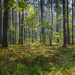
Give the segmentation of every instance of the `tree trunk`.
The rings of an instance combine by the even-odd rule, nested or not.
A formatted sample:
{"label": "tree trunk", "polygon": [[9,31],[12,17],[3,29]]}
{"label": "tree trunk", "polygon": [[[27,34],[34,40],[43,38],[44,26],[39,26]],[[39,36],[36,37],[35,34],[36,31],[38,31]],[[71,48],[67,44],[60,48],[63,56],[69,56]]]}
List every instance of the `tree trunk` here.
{"label": "tree trunk", "polygon": [[[43,22],[43,18],[44,14],[43,15],[44,11],[44,6],[43,8],[44,4],[44,0],[41,0],[40,5],[41,3],[41,22]],[[43,26],[41,29],[42,38],[42,42],[45,43],[45,37],[44,33],[45,31]]]}
{"label": "tree trunk", "polygon": [[[51,46],[51,37],[50,39],[51,36],[49,32],[49,41]],[[49,20],[51,20],[50,15],[50,5],[49,8]],[[50,29],[47,30],[50,31]]]}
{"label": "tree trunk", "polygon": [[27,42],[26,37],[27,39],[27,26],[25,24],[24,31],[24,38],[25,44]]}
{"label": "tree trunk", "polygon": [[[9,35],[10,41],[10,45],[12,42],[12,32],[10,28],[10,37]],[[12,25],[11,20],[12,22],[12,14],[10,14],[10,27]]]}
{"label": "tree trunk", "polygon": [[1,0],[0,1],[0,44],[2,44],[2,11]]}
{"label": "tree trunk", "polygon": [[27,32],[27,29],[25,24],[24,27],[24,40],[26,43],[26,39],[27,35],[26,36]]}
{"label": "tree trunk", "polygon": [[21,42],[21,12],[19,10],[19,45]]}
{"label": "tree trunk", "polygon": [[29,45],[30,43],[30,25],[28,23],[28,33]]}
{"label": "tree trunk", "polygon": [[[14,28],[14,8],[12,8],[12,24]],[[13,32],[12,36],[13,34],[12,39],[12,40],[13,45],[15,41],[14,38],[15,40],[14,34],[14,30],[13,28]]]}
{"label": "tree trunk", "polygon": [[70,46],[70,41],[69,30],[69,24],[68,13],[68,0],[67,1],[67,41],[69,42],[67,42]]}
{"label": "tree trunk", "polygon": [[32,24],[32,44],[34,41],[34,33],[33,26],[33,22]]}
{"label": "tree trunk", "polygon": [[[39,24],[40,22],[40,6],[39,8],[40,3],[39,0],[38,1],[38,5],[39,17]],[[40,44],[41,42],[41,28],[39,29],[40,31]]]}
{"label": "tree trunk", "polygon": [[74,44],[73,40],[74,42],[73,34],[73,29],[74,31],[73,27],[74,29],[73,21],[74,23],[73,14],[73,0],[72,1],[72,44]]}
{"label": "tree trunk", "polygon": [[66,31],[65,20],[65,0],[63,0],[63,42],[64,42],[63,46],[66,47]]}
{"label": "tree trunk", "polygon": [[[52,0],[51,1],[51,17],[52,27],[53,25],[53,17],[52,6]],[[53,29],[51,29],[51,33],[50,42],[50,47],[52,44],[52,33]]]}
{"label": "tree trunk", "polygon": [[26,41],[26,28],[24,24],[24,41]]}
{"label": "tree trunk", "polygon": [[16,36],[17,32],[17,11],[15,11],[15,41],[16,43],[16,38],[17,34]]}
{"label": "tree trunk", "polygon": [[2,44],[3,48],[6,47],[8,47],[8,39],[9,35],[8,37],[9,31],[9,12],[10,8],[9,8],[7,3],[8,3],[9,0],[4,0],[4,4],[5,10],[4,14],[3,27],[3,43]]}
{"label": "tree trunk", "polygon": [[23,26],[24,16],[24,12],[22,12],[22,19],[21,30],[21,46],[23,43]]}
{"label": "tree trunk", "polygon": [[[58,0],[56,0],[56,17],[58,20]],[[59,24],[57,24],[56,27],[56,32],[58,32],[59,28]],[[57,42],[59,43],[59,38],[57,38]]]}

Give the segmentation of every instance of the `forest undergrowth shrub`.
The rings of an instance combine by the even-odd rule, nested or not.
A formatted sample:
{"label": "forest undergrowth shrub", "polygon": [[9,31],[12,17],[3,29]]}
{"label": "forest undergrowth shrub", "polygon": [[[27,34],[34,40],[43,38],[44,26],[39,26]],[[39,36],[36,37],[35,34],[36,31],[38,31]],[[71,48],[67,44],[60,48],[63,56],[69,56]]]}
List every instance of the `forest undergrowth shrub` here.
{"label": "forest undergrowth shrub", "polygon": [[[46,46],[42,45],[41,47],[39,44],[35,45],[36,44],[32,45],[31,46],[29,49],[25,49],[28,48],[28,45],[16,46],[18,45],[14,46],[14,45],[9,48],[9,51],[4,49],[4,51],[3,49],[0,53],[4,53],[3,55],[6,60],[2,60],[0,63],[0,75],[2,74],[3,75],[21,75],[19,74],[28,75],[32,75],[30,74],[35,75],[46,75],[44,74],[49,75],[49,74],[53,75],[58,75],[56,74],[62,75],[62,74],[66,75],[64,74],[68,75],[67,74],[66,70],[65,72],[66,73],[62,72],[68,68],[68,66],[70,70],[70,68],[75,66],[74,63],[75,65],[75,60],[74,62],[75,57],[73,57],[74,49],[71,48],[73,47],[68,46],[68,48],[64,48],[60,46],[57,45],[49,46],[44,45]],[[18,58],[14,61],[10,61],[8,60],[9,58],[14,59],[11,57]],[[60,69],[62,69],[64,67],[66,68],[62,71]],[[19,60],[19,56],[22,56],[21,60],[20,58]],[[72,73],[68,70],[70,73],[70,74]],[[53,52],[55,53],[50,53]],[[33,72],[36,71],[38,72]],[[59,54],[56,54],[57,53]]]}

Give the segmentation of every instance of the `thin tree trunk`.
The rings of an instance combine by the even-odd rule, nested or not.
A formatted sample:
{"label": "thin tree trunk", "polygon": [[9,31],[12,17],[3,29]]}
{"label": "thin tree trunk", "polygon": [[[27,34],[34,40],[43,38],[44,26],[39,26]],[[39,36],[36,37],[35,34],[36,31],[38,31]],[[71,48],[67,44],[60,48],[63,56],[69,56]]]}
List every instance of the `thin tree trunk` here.
{"label": "thin tree trunk", "polygon": [[[12,24],[14,28],[14,8],[12,8]],[[12,43],[14,44],[15,39],[14,41],[15,37],[14,39],[14,30],[13,28],[13,32],[12,36],[13,34],[12,39]]]}
{"label": "thin tree trunk", "polygon": [[[58,20],[58,0],[56,0],[56,17]],[[58,32],[59,28],[59,24],[57,24],[56,27],[56,32]],[[59,38],[57,38],[57,42],[59,43]]]}
{"label": "thin tree trunk", "polygon": [[74,29],[73,28],[74,27],[73,22],[74,22],[73,19],[74,21],[73,16],[73,0],[72,0],[72,44],[74,44],[73,40],[74,42],[73,33]]}
{"label": "thin tree trunk", "polygon": [[21,12],[19,10],[19,45],[21,42]]}
{"label": "thin tree trunk", "polygon": [[25,35],[25,41],[27,44],[27,24],[24,31]]}
{"label": "thin tree trunk", "polygon": [[[26,35],[27,37],[26,32],[26,25],[24,23],[24,40],[26,43]],[[26,11],[24,12],[26,13]],[[27,14],[25,14],[25,15],[26,15]]]}
{"label": "thin tree trunk", "polygon": [[24,16],[24,12],[22,12],[22,19],[21,30],[21,46],[23,43],[23,26]]}
{"label": "thin tree trunk", "polygon": [[[38,1],[38,5],[39,17],[39,24],[40,22],[40,6],[39,8],[40,3],[39,0]],[[41,27],[40,29],[40,44],[41,42]]]}
{"label": "thin tree trunk", "polygon": [[[12,32],[10,28],[10,45],[12,42]],[[12,14],[10,14],[10,25],[11,27],[11,23],[12,19],[11,21],[12,17]]]}
{"label": "thin tree trunk", "polygon": [[63,0],[63,42],[64,42],[63,46],[66,47],[66,31],[65,20],[65,0]]}
{"label": "thin tree trunk", "polygon": [[24,41],[26,41],[26,28],[24,24]]}
{"label": "thin tree trunk", "polygon": [[1,0],[0,1],[0,44],[2,44],[2,11]]}
{"label": "thin tree trunk", "polygon": [[[49,20],[51,20],[50,15],[50,5],[49,8]],[[49,40],[51,46],[51,42],[50,37],[51,36],[49,32]],[[49,29],[47,30],[49,31]]]}
{"label": "thin tree trunk", "polygon": [[70,41],[69,30],[69,24],[68,13],[68,0],[67,1],[67,37],[68,43],[70,46]]}
{"label": "thin tree trunk", "polygon": [[29,45],[30,43],[30,25],[28,23],[28,33]]}
{"label": "thin tree trunk", "polygon": [[16,43],[16,38],[17,34],[16,36],[17,32],[17,11],[15,11],[15,41]]}
{"label": "thin tree trunk", "polygon": [[32,24],[32,44],[34,41],[34,33],[33,26],[33,22]]}
{"label": "thin tree trunk", "polygon": [[[53,25],[53,17],[52,6],[52,0],[51,1],[51,17],[52,27]],[[51,31],[50,43],[50,47],[52,44],[52,34],[53,28]]]}
{"label": "thin tree trunk", "polygon": [[[41,22],[43,22],[44,10],[44,6],[43,8],[44,4],[44,0],[41,0],[40,4],[41,2]],[[44,33],[45,31],[43,26],[41,29],[42,38],[42,42],[45,43],[45,38]]]}

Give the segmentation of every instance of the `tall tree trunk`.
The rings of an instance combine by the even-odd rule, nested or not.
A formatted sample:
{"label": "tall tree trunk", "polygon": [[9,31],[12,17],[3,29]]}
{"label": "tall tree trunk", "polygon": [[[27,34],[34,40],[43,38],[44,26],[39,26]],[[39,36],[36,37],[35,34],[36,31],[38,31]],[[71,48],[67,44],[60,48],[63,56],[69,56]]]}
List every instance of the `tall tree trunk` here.
{"label": "tall tree trunk", "polygon": [[66,31],[65,20],[65,0],[63,0],[63,42],[64,42],[63,46],[66,47]]}
{"label": "tall tree trunk", "polygon": [[27,39],[27,25],[23,25],[25,26],[24,29],[24,38],[25,44],[27,42],[26,37]]}
{"label": "tall tree trunk", "polygon": [[[38,5],[39,17],[39,24],[40,22],[40,6],[39,8],[40,3],[39,0],[38,1]],[[40,31],[40,44],[41,42],[41,28],[39,29]]]}
{"label": "tall tree trunk", "polygon": [[[49,8],[49,20],[51,20],[50,15],[50,5]],[[49,32],[49,40],[51,46],[50,36],[51,36]],[[50,31],[50,29],[47,30]]]}
{"label": "tall tree trunk", "polygon": [[[56,17],[58,20],[58,0],[56,0]],[[57,24],[56,27],[56,32],[58,32],[59,28],[59,24]],[[59,43],[59,38],[57,38],[57,42]]]}
{"label": "tall tree trunk", "polygon": [[21,42],[21,12],[19,10],[19,45]]}
{"label": "tall tree trunk", "polygon": [[[10,28],[10,37],[9,35],[10,41],[10,45],[12,42],[12,32]],[[12,25],[11,20],[12,22],[12,14],[10,14],[10,27]],[[11,12],[11,11],[10,10],[10,12]]]}
{"label": "tall tree trunk", "polygon": [[15,41],[16,43],[16,38],[17,34],[16,36],[17,32],[17,11],[15,11]]}
{"label": "tall tree trunk", "polygon": [[74,23],[73,14],[73,0],[72,0],[72,44],[74,44],[73,40],[74,42],[73,33],[74,29],[73,28],[74,28],[73,21]]}
{"label": "tall tree trunk", "polygon": [[[14,8],[12,8],[12,24],[14,28]],[[15,40],[13,39],[15,39],[14,34],[14,30],[13,28],[13,32],[12,36],[13,34],[12,39],[12,40],[13,45]]]}
{"label": "tall tree trunk", "polygon": [[33,22],[32,24],[32,44],[34,41],[34,33],[33,26]]}
{"label": "tall tree trunk", "polygon": [[24,12],[22,12],[22,19],[21,30],[21,46],[23,43],[23,26],[24,16]]}
{"label": "tall tree trunk", "polygon": [[[28,26],[24,25],[24,40],[26,43],[27,31],[27,27]],[[26,13],[26,11],[24,12]],[[25,15],[26,15],[27,14],[25,14]]]}
{"label": "tall tree trunk", "polygon": [[9,31],[9,12],[10,8],[8,6],[8,1],[10,0],[4,0],[4,4],[5,10],[4,15],[3,28],[3,43],[2,44],[3,48],[6,47],[8,47],[8,39],[9,35],[8,37]]}
{"label": "tall tree trunk", "polygon": [[[41,3],[41,22],[43,22],[44,10],[44,6],[43,8],[44,4],[44,0],[41,0],[40,5]],[[45,31],[43,26],[41,29],[42,38],[42,42],[45,43],[45,38],[44,33]]]}
{"label": "tall tree trunk", "polygon": [[0,44],[2,44],[2,11],[1,0],[0,1]]}
{"label": "tall tree trunk", "polygon": [[28,23],[28,33],[29,45],[30,43],[30,25]]}
{"label": "tall tree trunk", "polygon": [[24,41],[26,41],[26,25],[24,25]]}
{"label": "tall tree trunk", "polygon": [[67,40],[69,45],[70,45],[70,41],[69,30],[69,24],[68,13],[68,0],[67,1]]}
{"label": "tall tree trunk", "polygon": [[[51,17],[52,27],[53,25],[53,16],[52,5],[52,0],[51,1]],[[50,42],[50,47],[52,44],[52,33],[53,29],[51,29],[51,33]]]}

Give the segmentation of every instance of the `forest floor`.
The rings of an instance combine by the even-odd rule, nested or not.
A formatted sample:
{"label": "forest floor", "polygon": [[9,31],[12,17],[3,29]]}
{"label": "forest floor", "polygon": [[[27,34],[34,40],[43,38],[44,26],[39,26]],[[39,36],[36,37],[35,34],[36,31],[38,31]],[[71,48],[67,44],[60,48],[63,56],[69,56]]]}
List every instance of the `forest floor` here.
{"label": "forest floor", "polygon": [[44,44],[40,43],[34,43],[32,44],[16,45],[9,45],[9,48],[7,49],[0,49],[0,75],[75,75],[75,46],[67,45],[67,48],[63,48],[62,45],[62,44],[55,43],[54,42],[52,46],[49,46],[49,43]]}

